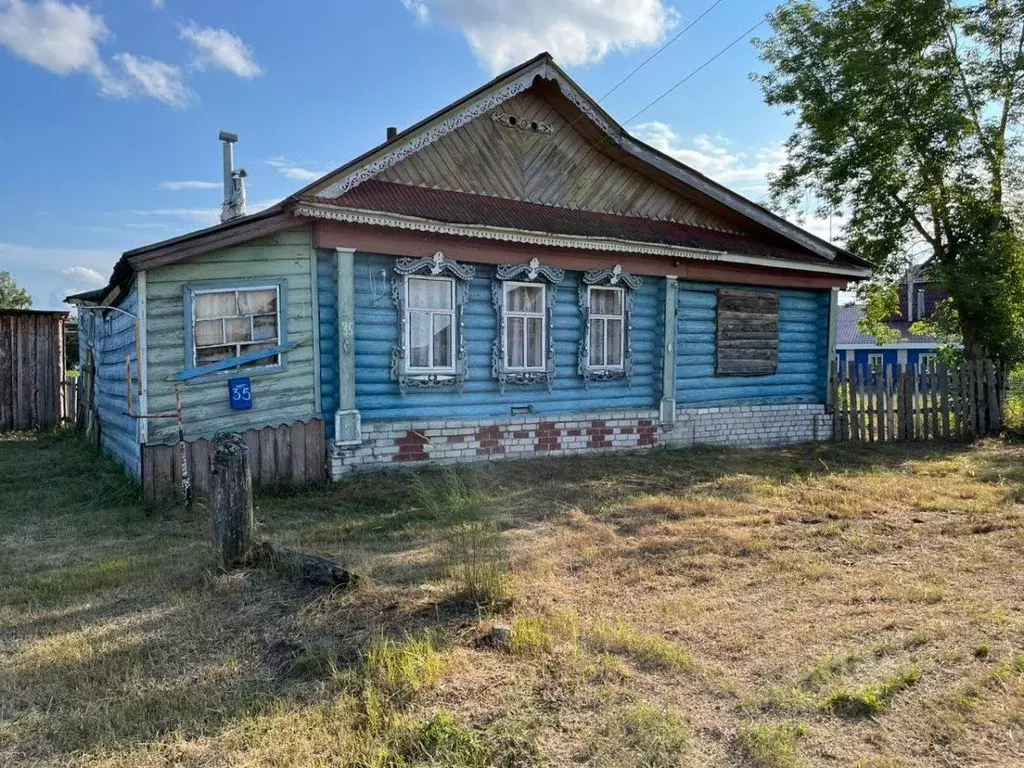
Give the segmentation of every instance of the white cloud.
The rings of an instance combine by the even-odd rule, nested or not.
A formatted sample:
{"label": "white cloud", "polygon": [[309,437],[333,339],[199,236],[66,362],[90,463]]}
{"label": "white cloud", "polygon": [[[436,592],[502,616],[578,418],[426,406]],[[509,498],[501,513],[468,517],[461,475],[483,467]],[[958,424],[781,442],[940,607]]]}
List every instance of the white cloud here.
{"label": "white cloud", "polygon": [[[664,153],[695,169],[744,196],[756,201],[765,196],[769,186],[768,177],[779,170],[786,159],[786,152],[782,142],[770,142],[758,147],[743,149],[736,148],[730,140],[721,136],[698,135],[686,142],[669,125],[661,122],[648,122],[633,127],[632,132],[638,138]],[[842,228],[847,220],[842,216],[816,217],[810,209],[806,215],[789,215],[785,218],[824,240],[839,243],[842,239]]]}
{"label": "white cloud", "polygon": [[710,177],[714,180],[748,196],[761,196],[768,190],[768,175],[777,172],[785,160],[785,149],[781,142],[771,143],[745,151],[732,148],[728,139],[699,135],[686,142],[667,124],[655,121],[634,126],[632,131],[635,136],[653,147]]}
{"label": "white cloud", "polygon": [[61,273],[75,281],[92,285],[103,286],[107,284],[107,279],[98,271],[89,267],[79,266],[74,266],[62,270]]}
{"label": "white cloud", "polygon": [[165,208],[146,210],[134,210],[130,213],[143,216],[153,216],[189,219],[208,225],[218,223],[221,211],[220,207],[214,208]]}
{"label": "white cloud", "polygon": [[419,22],[426,23],[429,19],[429,8],[424,0],[402,0],[403,6],[416,17]]}
{"label": "white cloud", "polygon": [[308,183],[317,179],[324,175],[324,172],[316,171],[300,167],[282,158],[267,160],[267,164],[277,169],[279,173],[287,178]]}
{"label": "white cloud", "polygon": [[192,64],[197,70],[218,69],[230,72],[240,77],[249,79],[263,74],[263,70],[255,59],[252,47],[247,45],[236,35],[224,29],[197,26],[193,21],[180,28],[180,37],[193,45],[193,55]]}
{"label": "white cloud", "polygon": [[154,9],[164,9],[164,0],[151,0],[151,4]]}
{"label": "white cloud", "polygon": [[103,96],[120,99],[149,96],[175,107],[185,106],[191,97],[179,68],[150,58],[120,52],[113,57],[117,71],[113,71],[100,55],[99,44],[113,37],[103,18],[85,6],[63,3],[56,0],[46,0],[34,5],[18,0],[0,0],[0,43],[18,57],[58,75],[83,74],[90,76]]}
{"label": "white cloud", "polygon": [[129,91],[129,95],[146,95],[156,99],[176,109],[186,107],[193,99],[194,95],[184,82],[184,74],[180,68],[161,61],[142,56],[137,57],[128,53],[120,53],[112,57],[120,66],[127,78],[124,82]]}
{"label": "white cloud", "polygon": [[621,51],[661,43],[668,31],[678,23],[680,14],[661,0],[491,0],[402,0],[404,7],[422,23],[430,20],[459,29],[467,40],[475,56],[495,74],[544,50],[550,51],[560,62],[570,65],[584,64],[599,61],[612,51]]}
{"label": "white cloud", "polygon": [[[48,247],[8,243],[0,243],[0,262],[4,269],[9,269],[16,280],[32,294],[35,309],[62,308],[64,296],[69,293],[80,292],[91,285],[106,284],[106,278],[100,284],[76,277],[109,275],[119,255],[116,250]],[[75,270],[77,274],[65,274],[70,270]]]}
{"label": "white cloud", "polygon": [[214,182],[194,180],[186,180],[184,181],[169,181],[160,183],[159,188],[165,190],[173,191],[190,190],[197,190],[216,189],[222,186],[222,182]]}
{"label": "white cloud", "polygon": [[93,14],[87,6],[65,5],[55,0],[48,0],[32,5],[19,0],[0,0],[0,43],[18,57],[58,75],[86,73],[98,78],[104,67],[97,44],[110,37],[110,32],[101,16]]}

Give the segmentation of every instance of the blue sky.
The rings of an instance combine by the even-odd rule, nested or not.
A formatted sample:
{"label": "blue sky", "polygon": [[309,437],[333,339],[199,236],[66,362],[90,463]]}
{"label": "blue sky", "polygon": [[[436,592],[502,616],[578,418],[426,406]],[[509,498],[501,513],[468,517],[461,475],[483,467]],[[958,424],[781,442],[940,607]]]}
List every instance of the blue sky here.
{"label": "blue sky", "polygon": [[[599,97],[715,0],[309,0],[301,3],[167,0],[96,1],[83,6],[51,0],[0,0],[0,103],[10,106],[0,120],[0,270],[9,270],[33,295],[37,308],[59,307],[64,294],[102,285],[121,251],[215,223],[221,198],[219,129],[240,133],[235,162],[247,167],[250,209],[275,201],[383,140],[386,125],[407,126],[490,79],[495,73],[546,49],[595,97]],[[778,110],[766,108],[748,74],[761,68],[753,47],[745,40],[638,118],[626,124],[632,132],[756,200],[764,194],[764,175],[778,164],[790,125]],[[771,0],[723,0],[706,17],[601,104],[623,122],[760,19],[776,4]],[[813,231],[828,233],[828,224],[815,223]]]}

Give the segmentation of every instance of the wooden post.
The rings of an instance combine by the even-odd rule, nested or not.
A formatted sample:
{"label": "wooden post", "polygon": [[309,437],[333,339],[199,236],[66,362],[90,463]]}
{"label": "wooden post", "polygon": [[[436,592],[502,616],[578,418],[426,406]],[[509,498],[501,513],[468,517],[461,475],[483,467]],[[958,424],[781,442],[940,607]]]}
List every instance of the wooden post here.
{"label": "wooden post", "polygon": [[212,524],[212,543],[221,567],[227,569],[243,563],[253,543],[254,527],[252,488],[248,448],[244,439],[238,434],[219,434],[214,439],[214,449],[211,502]]}
{"label": "wooden post", "polygon": [[906,364],[900,363],[898,366],[898,379],[897,383],[899,419],[899,438],[902,440],[908,440],[912,438],[912,434],[911,427],[912,423],[908,394],[908,373]]}
{"label": "wooden post", "polygon": [[988,428],[989,434],[998,434],[1001,430],[1001,416],[997,393],[996,372],[996,368],[991,361],[986,360],[984,364],[986,379],[986,396],[988,409]]}
{"label": "wooden post", "polygon": [[859,378],[857,374],[857,369],[854,362],[850,361],[848,364],[848,370],[847,385],[849,393],[851,433],[851,439],[856,442],[859,442],[861,438],[860,429],[861,424],[860,419],[860,412],[858,400]]}
{"label": "wooden post", "polygon": [[950,400],[950,389],[949,372],[948,367],[944,364],[940,364],[937,369],[939,377],[940,397],[942,416],[942,436],[944,440],[949,440],[951,436],[950,421],[950,413],[951,409]]}

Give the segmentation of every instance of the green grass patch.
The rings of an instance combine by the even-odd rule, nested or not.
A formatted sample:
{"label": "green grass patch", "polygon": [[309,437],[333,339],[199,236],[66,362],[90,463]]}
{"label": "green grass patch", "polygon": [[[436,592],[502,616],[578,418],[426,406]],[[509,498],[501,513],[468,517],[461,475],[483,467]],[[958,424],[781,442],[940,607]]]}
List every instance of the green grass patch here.
{"label": "green grass patch", "polygon": [[910,668],[880,683],[853,690],[839,688],[830,693],[825,702],[826,708],[844,717],[868,717],[881,714],[895,695],[913,685],[920,679],[921,673],[918,668]]}
{"label": "green grass patch", "polygon": [[585,636],[586,645],[594,649],[629,656],[642,666],[667,671],[680,671],[693,667],[693,660],[688,651],[680,644],[664,638],[643,633],[619,619],[616,623],[603,622],[595,624]]}
{"label": "green grass patch", "polygon": [[796,768],[799,764],[797,752],[798,743],[805,733],[806,729],[802,724],[789,721],[772,724],[760,724],[744,720],[740,725],[740,743],[746,756],[754,768]]}

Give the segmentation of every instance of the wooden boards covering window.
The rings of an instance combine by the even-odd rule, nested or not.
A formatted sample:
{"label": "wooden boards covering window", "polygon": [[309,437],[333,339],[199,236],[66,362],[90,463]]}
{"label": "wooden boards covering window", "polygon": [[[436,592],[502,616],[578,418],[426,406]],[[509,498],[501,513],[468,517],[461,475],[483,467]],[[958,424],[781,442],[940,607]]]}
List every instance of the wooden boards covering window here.
{"label": "wooden boards covering window", "polygon": [[779,297],[777,293],[741,291],[722,289],[718,291],[717,312],[716,375],[751,376],[771,375],[777,373],[779,346]]}

